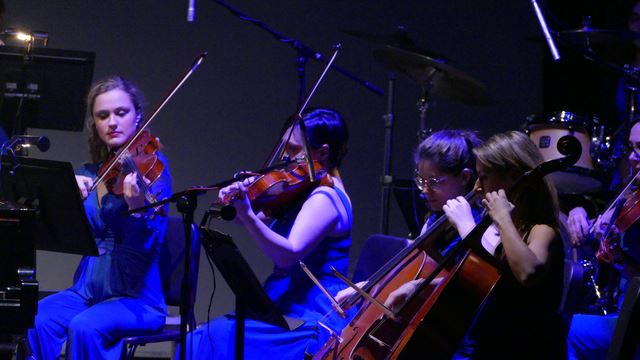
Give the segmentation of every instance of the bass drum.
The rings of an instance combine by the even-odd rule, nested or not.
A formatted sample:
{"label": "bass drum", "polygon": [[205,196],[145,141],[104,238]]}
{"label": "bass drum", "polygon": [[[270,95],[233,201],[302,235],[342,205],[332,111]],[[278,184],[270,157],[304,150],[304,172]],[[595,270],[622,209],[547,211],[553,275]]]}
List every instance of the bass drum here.
{"label": "bass drum", "polygon": [[530,116],[525,127],[525,131],[541,152],[542,156],[545,161],[564,157],[557,149],[557,143],[560,138],[566,135],[574,136],[582,145],[581,156],[574,165],[562,171],[555,172],[548,175],[552,180],[560,194],[580,194],[593,193],[602,190],[605,175],[594,166],[591,155],[592,145],[592,139],[599,140],[591,137],[591,132],[595,132],[599,127],[597,119],[585,118],[566,111],[559,111],[547,116]]}

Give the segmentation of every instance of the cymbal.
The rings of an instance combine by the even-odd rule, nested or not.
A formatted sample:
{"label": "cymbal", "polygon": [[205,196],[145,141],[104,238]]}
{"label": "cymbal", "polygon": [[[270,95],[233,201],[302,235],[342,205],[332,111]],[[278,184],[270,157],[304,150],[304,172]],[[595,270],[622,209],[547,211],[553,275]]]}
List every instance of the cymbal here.
{"label": "cymbal", "polygon": [[368,32],[346,29],[341,31],[344,33],[353,37],[361,39],[373,44],[382,45],[389,45],[401,49],[428,56],[433,58],[450,61],[450,59],[441,54],[417,45],[415,41],[410,37],[408,29],[405,26],[399,25],[394,32],[389,34]]}
{"label": "cymbal", "polygon": [[490,97],[484,85],[448,64],[430,57],[390,46],[374,50],[374,56],[375,60],[395,71],[402,73],[425,88],[429,94],[457,101],[471,105],[488,105],[494,102]]}
{"label": "cymbal", "polygon": [[620,30],[594,28],[590,26],[582,26],[584,27],[574,29],[554,32],[553,35],[560,40],[576,45],[598,45],[625,42],[629,42],[640,39],[640,33]]}

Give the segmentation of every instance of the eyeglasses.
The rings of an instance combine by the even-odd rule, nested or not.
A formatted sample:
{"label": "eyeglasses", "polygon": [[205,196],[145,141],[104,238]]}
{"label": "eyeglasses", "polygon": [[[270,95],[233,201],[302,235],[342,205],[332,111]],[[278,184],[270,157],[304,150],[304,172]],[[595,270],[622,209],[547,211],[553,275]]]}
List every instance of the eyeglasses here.
{"label": "eyeglasses", "polygon": [[414,175],[414,180],[416,185],[419,190],[424,191],[427,185],[429,188],[434,189],[440,186],[446,179],[445,177],[429,177],[425,179],[417,172],[415,172]]}
{"label": "eyeglasses", "polygon": [[628,144],[628,153],[629,155],[632,151],[634,153],[635,157],[640,158],[640,143],[635,143],[637,144]]}

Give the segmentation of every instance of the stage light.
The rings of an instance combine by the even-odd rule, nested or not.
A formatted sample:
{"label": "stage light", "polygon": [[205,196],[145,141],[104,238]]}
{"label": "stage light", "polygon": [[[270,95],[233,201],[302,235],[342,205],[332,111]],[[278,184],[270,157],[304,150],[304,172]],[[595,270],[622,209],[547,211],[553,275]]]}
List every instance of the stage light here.
{"label": "stage light", "polygon": [[15,38],[16,40],[24,42],[28,45],[33,44],[37,40],[42,41],[42,46],[47,46],[48,39],[49,35],[47,32],[39,31],[33,31],[23,30],[15,28],[7,28],[2,32],[2,36],[3,35]]}

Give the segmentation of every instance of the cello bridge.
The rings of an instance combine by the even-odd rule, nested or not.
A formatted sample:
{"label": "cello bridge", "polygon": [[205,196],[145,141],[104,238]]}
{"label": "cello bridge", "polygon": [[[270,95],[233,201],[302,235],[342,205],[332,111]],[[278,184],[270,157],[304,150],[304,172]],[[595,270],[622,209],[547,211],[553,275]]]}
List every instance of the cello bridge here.
{"label": "cello bridge", "polygon": [[341,336],[328,326],[319,321],[318,324],[319,325],[323,328],[329,333],[330,337],[336,339],[337,343],[342,343],[344,340]]}
{"label": "cello bridge", "polygon": [[381,347],[383,347],[390,348],[390,346],[388,344],[381,340],[371,334],[368,334],[368,336],[370,339]]}

